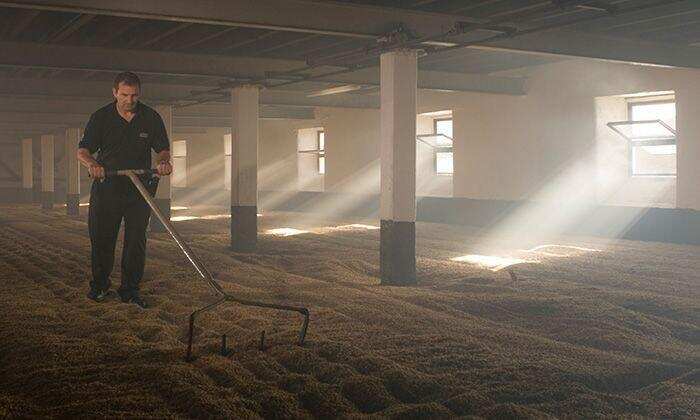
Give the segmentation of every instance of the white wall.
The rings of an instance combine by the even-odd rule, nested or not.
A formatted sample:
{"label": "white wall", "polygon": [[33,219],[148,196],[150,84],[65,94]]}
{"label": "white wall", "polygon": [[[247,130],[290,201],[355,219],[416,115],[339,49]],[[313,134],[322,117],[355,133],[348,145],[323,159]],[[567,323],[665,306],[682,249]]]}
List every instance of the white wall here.
{"label": "white wall", "polygon": [[[454,125],[454,175],[451,180],[434,176],[432,159],[419,159],[428,152],[419,148],[418,195],[456,196],[480,199],[529,200],[645,206],[675,206],[700,209],[700,193],[696,183],[700,177],[700,141],[696,133],[700,132],[700,87],[699,71],[646,67],[589,60],[568,60],[531,69],[527,85],[528,94],[523,96],[470,93],[419,91],[418,113],[452,109]],[[379,109],[318,108],[313,121],[263,120],[260,128],[259,175],[260,189],[271,191],[297,191],[301,189],[362,194],[379,194]],[[678,121],[678,188],[674,188],[672,179],[629,179],[627,157],[604,124],[610,119],[620,119],[619,106],[604,97],[641,92],[676,90]],[[223,130],[209,130],[206,135],[186,135],[193,146],[189,151],[191,187],[223,188]],[[297,153],[299,130],[323,127],[326,134],[326,175],[321,177],[303,169],[307,164],[316,169],[316,156],[311,154],[307,163]],[[432,131],[432,124],[418,118],[418,133]]]}
{"label": "white wall", "polygon": [[296,187],[297,173],[297,130],[295,126],[296,122],[289,120],[261,120],[259,135],[258,172],[258,190],[290,189]]}
{"label": "white wall", "polygon": [[344,109],[322,108],[317,111],[317,118],[325,130],[326,154],[326,171],[324,185],[326,191],[366,194],[378,194],[380,186],[379,169],[380,140],[379,133],[379,109]]}
{"label": "white wall", "polygon": [[532,187],[540,183],[538,173],[541,167],[542,154],[538,152],[541,142],[535,131],[536,122],[524,112],[528,109],[526,98],[475,94],[453,108],[454,140],[454,196],[481,199],[524,199]]}
{"label": "white wall", "polygon": [[206,130],[206,133],[178,133],[177,131],[173,134],[173,138],[177,140],[185,140],[187,143],[187,188],[209,189],[224,190],[224,148],[223,137],[228,131],[224,129],[211,128]]}

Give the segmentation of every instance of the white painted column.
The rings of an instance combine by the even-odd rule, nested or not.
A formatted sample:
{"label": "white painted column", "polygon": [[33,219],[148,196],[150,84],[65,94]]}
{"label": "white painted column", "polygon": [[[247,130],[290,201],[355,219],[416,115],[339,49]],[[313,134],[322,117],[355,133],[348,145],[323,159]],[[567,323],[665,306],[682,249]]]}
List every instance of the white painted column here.
{"label": "white painted column", "polygon": [[41,187],[41,205],[43,209],[52,209],[54,202],[54,172],[55,168],[54,155],[54,135],[41,135]]}
{"label": "white painted column", "polygon": [[416,282],[415,255],[415,229],[416,207],[415,195],[416,177],[416,107],[417,85],[417,52],[412,50],[400,50],[382,54],[380,59],[381,73],[380,85],[381,101],[380,119],[381,131],[381,187],[380,210],[381,219],[380,242],[380,270],[382,284],[404,285]]}
{"label": "white painted column", "polygon": [[34,195],[33,188],[34,188],[33,183],[33,138],[26,138],[22,140],[22,201],[26,203],[32,203]]}
{"label": "white painted column", "polygon": [[231,182],[231,248],[236,251],[243,252],[251,252],[255,250],[257,242],[257,160],[260,87],[251,85],[238,86],[231,90],[232,119]]}
{"label": "white painted column", "polygon": [[[171,213],[171,183],[170,176],[160,177],[157,190],[155,197],[155,201],[159,208],[166,218],[170,219]],[[163,120],[169,140],[172,143],[170,139],[172,135],[173,113],[173,109],[171,105],[162,105],[156,106],[156,110]],[[151,217],[150,222],[150,230],[156,232],[165,232],[166,230],[160,221],[155,217]],[[154,153],[153,168],[156,164]]]}
{"label": "white painted column", "polygon": [[80,189],[80,166],[77,157],[78,144],[81,137],[81,132],[80,128],[69,128],[66,130],[65,145],[66,167],[66,198],[67,214],[73,216],[79,216]]}
{"label": "white painted column", "polygon": [[677,154],[677,183],[676,200],[678,208],[700,210],[700,167],[698,163],[700,159],[700,117],[700,86],[696,83],[686,83],[678,87],[675,93],[676,99]]}

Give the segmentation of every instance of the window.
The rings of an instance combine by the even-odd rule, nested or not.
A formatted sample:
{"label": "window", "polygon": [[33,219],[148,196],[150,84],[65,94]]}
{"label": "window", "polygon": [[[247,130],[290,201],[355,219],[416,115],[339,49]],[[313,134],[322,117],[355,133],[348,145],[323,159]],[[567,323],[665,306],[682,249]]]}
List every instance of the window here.
{"label": "window", "polygon": [[318,131],[317,138],[318,162],[318,170],[319,174],[325,174],[325,131]]}
{"label": "window", "polygon": [[305,161],[303,165],[308,174],[321,175],[325,175],[325,131],[321,128],[315,128],[311,129],[303,129],[298,132],[298,148],[299,158]]}
{"label": "window", "polygon": [[232,153],[231,134],[226,134],[228,135],[224,135],[223,142],[224,140],[224,185],[226,190],[231,190],[231,157]]}
{"label": "window", "polygon": [[172,158],[173,162],[172,179],[171,185],[174,187],[178,187],[183,188],[187,186],[187,146],[186,141],[173,141],[172,146]]}
{"label": "window", "polygon": [[436,152],[436,174],[453,174],[453,152]]}
{"label": "window", "polygon": [[435,119],[434,122],[434,132],[437,134],[442,134],[452,139],[453,137],[453,119]]}
{"label": "window", "polygon": [[453,175],[453,119],[449,118],[443,119],[434,119],[434,132],[437,136],[435,138],[435,170],[437,175]]}
{"label": "window", "polygon": [[676,140],[675,136],[676,120],[676,114],[675,101],[629,102],[629,120],[635,123],[631,126],[630,145],[630,158],[631,176],[676,176]]}

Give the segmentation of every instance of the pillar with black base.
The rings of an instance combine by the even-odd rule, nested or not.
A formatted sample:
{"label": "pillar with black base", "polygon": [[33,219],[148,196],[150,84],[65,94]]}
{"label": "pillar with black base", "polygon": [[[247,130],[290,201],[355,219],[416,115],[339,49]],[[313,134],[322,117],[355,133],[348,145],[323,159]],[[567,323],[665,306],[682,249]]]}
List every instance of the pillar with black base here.
{"label": "pillar with black base", "polygon": [[42,135],[41,138],[41,192],[41,208],[47,210],[53,208],[55,191],[54,184],[54,172],[55,168],[54,163],[54,135]]}
{"label": "pillar with black base", "polygon": [[232,117],[231,160],[231,249],[238,252],[251,252],[256,249],[257,241],[257,157],[258,135],[259,99],[259,87],[251,85],[237,86],[231,90]]}
{"label": "pillar with black base", "polygon": [[66,181],[67,185],[66,192],[66,202],[67,214],[71,216],[79,216],[80,188],[80,168],[77,156],[78,144],[80,140],[81,131],[80,128],[68,128],[66,131],[65,152],[66,165]]}
{"label": "pillar with black base", "polygon": [[[171,216],[171,187],[170,176],[160,177],[157,190],[155,197],[155,201],[158,207],[165,217],[169,220]],[[169,139],[172,134],[173,112],[171,105],[162,105],[155,108],[163,120]],[[151,217],[150,222],[150,230],[153,232],[166,232],[166,227],[155,217]],[[155,167],[157,163],[154,156],[153,166]]]}
{"label": "pillar with black base", "polygon": [[415,219],[416,215],[415,192],[416,156],[416,106],[417,84],[417,53],[412,50],[399,50],[382,54],[380,60],[380,91],[381,97],[380,120],[381,145],[380,154],[381,163],[380,234],[380,272],[382,285],[410,285],[416,283],[415,244]]}
{"label": "pillar with black base", "polygon": [[25,203],[33,203],[34,199],[33,170],[33,138],[22,139],[22,186],[21,201]]}

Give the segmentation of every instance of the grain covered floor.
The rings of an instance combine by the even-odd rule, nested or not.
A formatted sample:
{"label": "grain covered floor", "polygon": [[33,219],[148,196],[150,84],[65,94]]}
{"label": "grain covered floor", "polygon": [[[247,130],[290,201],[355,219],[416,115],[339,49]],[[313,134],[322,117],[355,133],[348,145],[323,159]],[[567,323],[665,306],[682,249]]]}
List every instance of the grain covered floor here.
{"label": "grain covered floor", "polygon": [[[0,416],[86,416],[282,418],[390,416],[398,418],[443,418],[472,415],[486,417],[700,417],[700,247],[624,241],[610,243],[590,238],[565,238],[566,243],[601,251],[539,252],[537,262],[515,266],[516,278],[449,258],[478,252],[479,232],[445,225],[417,224],[418,287],[380,287],[378,276],[378,231],[359,228],[320,229],[359,221],[300,223],[296,214],[270,213],[260,218],[260,231],[278,227],[306,227],[309,233],[285,237],[261,234],[256,254],[236,254],[228,250],[228,219],[179,221],[175,224],[227,290],[242,297],[309,306],[312,316],[306,346],[293,345],[301,319],[297,315],[230,306],[204,317],[197,332],[196,361],[187,364],[183,359],[187,317],[193,309],[213,301],[213,295],[188,264],[168,235],[150,234],[143,294],[152,305],[146,312],[112,299],[99,305],[85,299],[89,273],[89,242],[85,218],[70,219],[61,207],[46,213],[31,206],[0,206],[0,370]],[[227,358],[217,354],[221,332],[228,332],[233,353]],[[262,329],[267,333],[267,348],[261,352],[256,346]],[[119,285],[119,243],[112,287]]]}

